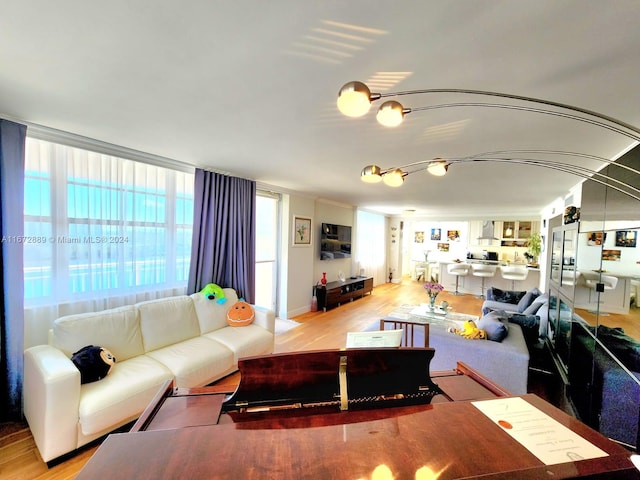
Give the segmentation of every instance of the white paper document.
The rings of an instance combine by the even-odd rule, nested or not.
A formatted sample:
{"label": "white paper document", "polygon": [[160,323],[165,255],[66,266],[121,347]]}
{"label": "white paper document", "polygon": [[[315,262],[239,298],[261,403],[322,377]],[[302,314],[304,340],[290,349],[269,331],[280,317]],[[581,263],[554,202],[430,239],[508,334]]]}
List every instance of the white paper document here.
{"label": "white paper document", "polygon": [[550,465],[608,456],[608,454],[562,424],[523,399],[516,397],[473,402],[471,403],[545,464]]}
{"label": "white paper document", "polygon": [[371,331],[367,332],[348,332],[347,337],[346,348],[364,348],[387,347],[399,347],[401,343],[403,331],[401,328],[397,330]]}

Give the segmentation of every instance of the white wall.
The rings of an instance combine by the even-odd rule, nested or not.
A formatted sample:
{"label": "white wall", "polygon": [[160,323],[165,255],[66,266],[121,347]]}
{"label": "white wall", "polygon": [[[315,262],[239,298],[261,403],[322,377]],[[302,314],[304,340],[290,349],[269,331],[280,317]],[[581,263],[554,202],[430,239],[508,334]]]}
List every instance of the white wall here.
{"label": "white wall", "polygon": [[355,252],[353,249],[356,244],[355,240],[356,232],[355,222],[356,208],[341,204],[318,200],[315,204],[314,233],[319,236],[322,223],[330,223],[349,226],[352,226],[352,254],[351,258],[324,260],[320,260],[320,243],[314,243],[314,282],[309,285],[309,292],[314,284],[319,281],[325,271],[329,282],[338,280],[340,271],[347,278],[358,273],[355,263]]}
{"label": "white wall", "polygon": [[[428,260],[436,262],[441,261],[450,261],[456,259],[465,260],[469,242],[469,234],[468,230],[469,222],[465,221],[452,221],[416,220],[405,225],[404,234],[406,243],[408,247],[407,252],[411,261],[425,261],[425,253],[428,252]],[[459,236],[452,241],[447,238],[448,231],[455,231],[459,232]],[[431,234],[434,229],[440,231],[440,240],[431,240]],[[438,250],[438,244],[448,245],[449,251],[444,251]]]}
{"label": "white wall", "polygon": [[[313,288],[320,280],[324,271],[328,281],[336,281],[341,271],[346,278],[356,273],[357,267],[354,260],[355,256],[349,259],[320,260],[320,233],[322,223],[331,223],[352,226],[352,241],[355,246],[355,207],[298,195],[283,195],[283,244],[281,250],[281,264],[284,269],[281,273],[280,304],[280,310],[277,315],[282,318],[289,318],[310,311]],[[293,246],[292,237],[292,224],[294,215],[312,218],[311,246]]]}
{"label": "white wall", "polygon": [[[281,254],[281,267],[280,310],[277,315],[282,318],[289,318],[306,312],[310,310],[312,294],[312,287],[315,283],[314,276],[314,262],[317,255],[319,227],[317,228],[317,219],[315,215],[315,202],[313,198],[295,195],[285,195],[283,199],[283,210],[282,214],[283,232]],[[293,231],[292,224],[294,215],[312,218],[311,246],[293,246]]]}
{"label": "white wall", "polygon": [[[606,238],[604,244],[597,246],[588,244],[589,232],[598,232],[602,226],[602,222],[597,222],[581,222],[577,248],[578,266],[580,270],[588,270],[603,269],[610,273],[632,276],[640,274],[640,268],[638,268],[638,262],[640,262],[640,238],[637,238],[636,247],[624,247],[616,246],[616,230],[622,231],[629,230],[636,231],[636,237],[640,236],[640,232],[637,230],[640,226],[638,221],[622,221],[608,222],[607,227]],[[616,250],[620,251],[620,259],[616,261],[602,260],[602,249]]]}

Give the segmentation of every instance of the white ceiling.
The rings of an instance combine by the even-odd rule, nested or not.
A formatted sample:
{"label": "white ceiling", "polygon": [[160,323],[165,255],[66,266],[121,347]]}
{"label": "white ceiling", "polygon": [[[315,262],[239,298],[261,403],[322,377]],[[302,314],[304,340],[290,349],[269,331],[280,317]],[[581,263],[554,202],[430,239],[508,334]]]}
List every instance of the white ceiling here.
{"label": "white ceiling", "polygon": [[[360,80],[373,86],[383,79],[402,73],[388,91],[435,88],[457,88],[495,91],[552,100],[600,112],[636,126],[640,125],[640,2],[636,0],[427,0],[405,1],[339,0],[226,0],[113,0],[109,2],[58,0],[0,0],[0,115],[53,128],[223,172],[332,201],[395,214],[410,208],[426,215],[499,218],[532,215],[569,190],[580,178],[540,168],[490,163],[453,165],[443,179],[422,172],[411,175],[400,189],[360,182],[360,170],[369,163],[389,167],[437,157],[460,157],[493,151],[535,149],[570,151],[611,158],[633,143],[629,138],[589,124],[530,112],[472,107],[445,108],[411,113],[399,128],[386,129],[375,122],[374,109],[363,119],[341,117],[335,106],[338,89],[349,80]],[[480,97],[464,98],[447,95],[403,96],[404,105],[413,107],[463,101],[488,101]],[[596,168],[599,162],[563,155],[562,160]]]}

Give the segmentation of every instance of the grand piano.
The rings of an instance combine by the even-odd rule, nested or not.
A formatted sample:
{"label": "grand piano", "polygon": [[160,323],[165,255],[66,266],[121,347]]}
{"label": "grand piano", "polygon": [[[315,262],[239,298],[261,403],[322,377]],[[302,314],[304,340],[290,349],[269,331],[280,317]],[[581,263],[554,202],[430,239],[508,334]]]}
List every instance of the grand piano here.
{"label": "grand piano", "polygon": [[[372,348],[285,353],[239,360],[240,383],[233,392],[217,386],[180,390],[168,382],[128,433],[110,434],[76,478],[81,480],[107,476],[121,479],[200,478],[240,479],[388,479],[513,478],[640,478],[631,461],[630,452],[536,396],[511,397],[509,393],[462,363],[453,371],[431,373],[429,366],[435,352],[429,348]],[[537,418],[554,422],[561,434],[570,434],[599,454],[591,458],[573,454],[560,461],[549,461],[536,450],[512,435],[518,428],[506,427],[483,413],[476,402],[524,402]]]}

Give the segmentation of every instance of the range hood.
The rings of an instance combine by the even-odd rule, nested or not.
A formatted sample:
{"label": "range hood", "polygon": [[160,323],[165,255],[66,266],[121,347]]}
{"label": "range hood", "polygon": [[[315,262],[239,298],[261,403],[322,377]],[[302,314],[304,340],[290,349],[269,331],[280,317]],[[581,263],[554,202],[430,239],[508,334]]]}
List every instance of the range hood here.
{"label": "range hood", "polygon": [[480,237],[476,238],[479,240],[499,240],[494,235],[494,221],[482,221],[482,231]]}

